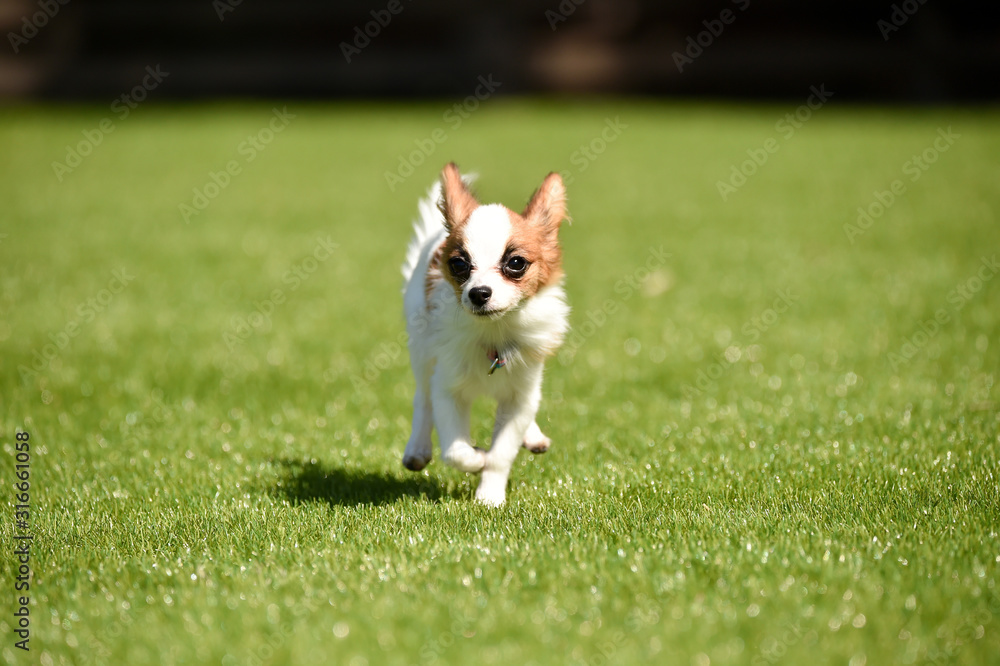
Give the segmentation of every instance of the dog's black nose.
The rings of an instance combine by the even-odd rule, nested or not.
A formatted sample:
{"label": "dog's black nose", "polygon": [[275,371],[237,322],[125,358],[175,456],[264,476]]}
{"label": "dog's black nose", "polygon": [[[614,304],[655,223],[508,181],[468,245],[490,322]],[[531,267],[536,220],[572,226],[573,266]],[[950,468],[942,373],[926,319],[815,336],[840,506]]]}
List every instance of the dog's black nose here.
{"label": "dog's black nose", "polygon": [[488,301],[491,296],[492,292],[491,288],[487,286],[478,286],[470,289],[469,293],[469,297],[472,303],[478,307],[484,306]]}

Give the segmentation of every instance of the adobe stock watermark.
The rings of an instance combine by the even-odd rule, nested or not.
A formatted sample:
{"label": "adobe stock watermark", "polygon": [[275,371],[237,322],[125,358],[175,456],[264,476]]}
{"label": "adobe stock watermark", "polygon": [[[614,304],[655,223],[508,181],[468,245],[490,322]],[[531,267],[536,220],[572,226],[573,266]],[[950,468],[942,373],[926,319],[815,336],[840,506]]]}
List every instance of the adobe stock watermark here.
{"label": "adobe stock watermark", "polygon": [[475,625],[464,617],[453,620],[448,630],[442,632],[436,637],[423,645],[420,651],[420,664],[433,664],[439,661],[444,650],[449,648],[456,643],[459,638],[471,638],[476,634]]}
{"label": "adobe stock watermark", "polygon": [[[290,619],[277,625],[277,631],[264,636],[264,644],[257,648],[245,662],[246,666],[259,666],[274,663],[276,651],[286,644],[291,645],[296,635],[295,627]],[[314,617],[321,610],[320,606],[308,598],[303,598],[290,610],[293,618],[303,619],[307,617]],[[343,630],[338,628],[344,623],[337,623],[334,627],[334,635],[339,637]],[[227,666],[237,662],[223,660],[223,666]]]}
{"label": "adobe stock watermark", "polygon": [[243,159],[242,163],[236,159],[229,160],[220,171],[209,171],[207,180],[202,186],[193,188],[193,196],[190,203],[183,202],[178,205],[179,211],[185,223],[190,223],[191,219],[201,214],[231,183],[233,178],[243,172],[243,167],[254,161],[283,130],[287,128],[296,115],[288,112],[286,106],[280,110],[275,107],[272,111],[272,117],[265,126],[238,144],[236,151]]}
{"label": "adobe stock watermark", "polygon": [[[102,144],[106,136],[116,129],[115,121],[109,117],[104,117],[95,128],[82,131],[83,139],[76,144],[65,146],[66,155],[63,162],[53,161],[51,165],[58,182],[62,182],[65,176],[71,173],[82,164],[84,159],[92,154],[96,148]],[[139,84],[117,98],[111,103],[110,108],[119,121],[123,121],[147,98],[148,94],[157,88],[170,73],[162,70],[158,63],[155,67],[149,65],[145,69],[146,74]]]}
{"label": "adobe stock watermark", "polygon": [[613,118],[605,118],[604,125],[599,134],[585,144],[581,145],[569,155],[569,162],[577,168],[575,172],[561,172],[565,185],[570,185],[575,181],[575,174],[582,173],[606,151],[608,147],[618,139],[629,125],[621,121],[619,115]]}
{"label": "adobe stock watermark", "polygon": [[40,9],[29,16],[23,16],[20,32],[8,32],[8,40],[15,55],[19,53],[21,48],[29,43],[59,12],[61,8],[70,2],[70,0],[39,0],[37,5]]}
{"label": "adobe stock watermark", "polygon": [[894,371],[911,360],[935,338],[945,325],[951,321],[952,315],[961,311],[983,288],[990,281],[1000,272],[1000,263],[997,258],[995,253],[991,257],[981,256],[980,265],[974,274],[954,287],[947,296],[947,302],[951,307],[951,311],[943,307],[935,310],[933,317],[919,322],[919,329],[904,338],[898,351],[888,353],[887,360]]}
{"label": "adobe stock watermark", "polygon": [[[608,299],[599,308],[593,309],[587,313],[588,321],[582,325],[581,332],[571,333],[562,353],[569,351],[570,357],[559,356],[564,364],[569,362],[579,346],[607,322],[608,317],[617,313],[620,303],[630,299],[652,272],[663,265],[671,255],[660,248],[652,248],[646,263],[616,282],[614,289],[621,297],[618,301]],[[433,300],[425,309],[408,320],[406,329],[391,340],[383,341],[370,352],[364,360],[360,371],[351,375],[350,381],[354,391],[360,391],[376,381],[382,373],[398,364],[401,359],[410,339],[410,330],[419,335],[430,325],[431,313],[437,308]],[[331,366],[323,374],[324,383],[332,383],[341,375],[336,368]],[[443,301],[455,298],[450,289],[435,294],[434,298]]]}
{"label": "adobe stock watermark", "polygon": [[[630,637],[649,627],[655,626],[663,615],[663,607],[643,595],[639,595],[634,606],[629,610],[625,617],[624,630],[618,629],[604,632],[601,640],[595,646],[596,650],[588,654],[581,662],[587,666],[608,666],[612,664],[621,663],[620,651],[630,643]],[[574,652],[570,656],[575,658],[574,662],[580,662],[580,657]]]}
{"label": "adobe stock watermark", "polygon": [[311,254],[294,263],[283,274],[280,282],[287,287],[276,288],[271,291],[266,298],[253,302],[254,310],[245,316],[235,315],[231,320],[229,329],[222,333],[222,338],[230,352],[243,344],[258,330],[271,323],[272,315],[279,306],[287,302],[288,295],[296,291],[317,271],[320,266],[332,257],[338,246],[328,236],[317,238]]}
{"label": "adobe stock watermark", "polygon": [[[873,192],[874,200],[867,205],[858,207],[858,216],[854,224],[845,223],[843,228],[848,240],[853,244],[858,236],[864,235],[907,190],[906,182],[900,177],[892,181],[886,190],[877,190]],[[923,175],[939,158],[941,154],[948,151],[961,136],[949,126],[946,130],[941,128],[936,131],[938,135],[929,146],[920,153],[914,155],[902,165],[901,170],[911,183],[917,182]]]}
{"label": "adobe stock watermark", "polygon": [[[749,178],[755,175],[768,161],[771,156],[779,151],[782,144],[776,137],[770,137],[763,142],[762,147],[747,149],[748,158],[738,165],[732,165],[729,177],[725,180],[719,180],[716,184],[717,189],[724,202],[746,184]],[[818,86],[810,86],[811,93],[806,102],[776,122],[774,128],[783,141],[787,141],[812,118],[814,112],[823,107],[834,94],[826,89],[825,83]]]}
{"label": "adobe stock watermark", "polygon": [[989,595],[989,601],[985,600],[976,608],[967,612],[956,621],[952,620],[940,626],[935,634],[938,639],[943,640],[944,644],[939,647],[932,644],[926,648],[925,658],[926,663],[940,666],[956,663],[956,658],[963,648],[977,640],[983,639],[986,634],[987,627],[1000,612],[1000,598],[992,591]]}
{"label": "adobe stock watermark", "polygon": [[[725,8],[720,13],[718,18],[701,21],[706,30],[687,37],[684,51],[675,51],[672,56],[679,73],[684,73],[684,67],[691,64],[704,53],[704,50],[712,46],[717,38],[721,36],[727,26],[735,22],[738,15],[732,8]],[[739,12],[744,12],[750,5],[750,0],[730,0],[736,6]]]}
{"label": "adobe stock watermark", "polygon": [[[382,373],[395,365],[402,355],[403,349],[407,347],[410,337],[410,330],[419,335],[425,331],[431,322],[432,312],[449,299],[455,299],[452,290],[433,292],[431,301],[418,313],[408,319],[406,329],[393,340],[381,343],[369,353],[362,365],[361,373],[353,373],[350,379],[353,389],[359,391],[375,381]],[[336,380],[339,375],[335,368],[331,367],[324,372],[323,378],[326,383],[330,383]]]}
{"label": "adobe stock watermark", "polygon": [[544,16],[548,22],[551,30],[555,31],[560,23],[567,21],[575,12],[577,8],[584,4],[587,0],[561,0],[555,10],[550,9],[545,11]]}
{"label": "adobe stock watermark", "polygon": [[[409,341],[409,335],[405,330],[393,340],[381,343],[369,353],[362,365],[361,373],[353,373],[350,379],[354,391],[359,391],[374,382],[382,373],[395,365],[400,358]],[[323,378],[326,383],[332,383],[339,375],[335,368],[331,367],[324,372]]]}
{"label": "adobe stock watermark", "polygon": [[880,32],[884,41],[888,41],[891,35],[901,29],[909,20],[928,0],[905,0],[902,2],[891,6],[891,12],[888,19],[880,19],[876,25]]}
{"label": "adobe stock watermark", "polygon": [[394,17],[401,13],[405,9],[402,0],[389,0],[384,9],[373,10],[369,11],[373,19],[363,25],[354,27],[352,42],[341,41],[339,47],[348,64],[352,63],[352,58],[361,54],[362,50],[371,44],[372,40],[378,37],[384,29],[390,24]]}
{"label": "adobe stock watermark", "polygon": [[766,638],[761,642],[758,655],[751,660],[751,666],[772,666],[780,661],[787,653],[789,648],[797,644],[808,633],[803,631],[800,622],[794,622],[784,626],[780,634]]}
{"label": "adobe stock watermark", "polygon": [[[438,146],[446,142],[450,136],[444,127],[436,127],[428,136],[413,140],[416,148],[407,154],[398,156],[398,165],[395,171],[385,171],[384,176],[391,193],[408,178],[436,152]],[[478,84],[473,93],[453,105],[442,114],[442,120],[452,132],[458,130],[469,116],[474,112],[502,86],[502,82],[495,80],[493,73],[485,76],[480,75],[477,80]]]}
{"label": "adobe stock watermark", "polygon": [[[150,406],[140,411],[135,411],[127,413],[124,419],[119,422],[118,431],[121,436],[121,443],[125,446],[139,446],[149,441],[156,436],[156,431],[175,419],[182,407],[170,406],[163,401],[161,391],[154,389],[149,395]],[[108,411],[108,417],[112,416],[113,409]]]}
{"label": "adobe stock watermark", "polygon": [[36,380],[82,331],[86,326],[94,321],[101,314],[107,310],[115,299],[136,278],[125,268],[111,271],[111,276],[106,285],[93,296],[80,302],[73,311],[75,315],[59,330],[48,335],[49,342],[32,350],[30,367],[21,363],[17,368],[24,385]]}
{"label": "adobe stock watermark", "polygon": [[558,354],[558,360],[563,365],[568,365],[573,361],[580,348],[618,313],[621,305],[630,300],[654,271],[662,267],[672,255],[666,252],[662,246],[650,248],[646,261],[631,272],[622,276],[614,284],[614,291],[619,297],[615,299],[607,298],[597,307],[588,309],[585,315],[585,321],[578,327],[573,327]]}
{"label": "adobe stock watermark", "polygon": [[236,10],[243,2],[243,0],[213,0],[212,6],[215,11],[220,22],[224,22],[226,15]]}
{"label": "adobe stock watermark", "polygon": [[74,654],[74,662],[80,664],[108,664],[114,655],[113,644],[117,643],[127,636],[135,629],[136,615],[144,615],[144,611],[147,607],[143,605],[133,607],[129,601],[123,601],[115,619],[105,618],[97,631],[89,636],[81,636],[80,645],[83,649]]}
{"label": "adobe stock watermark", "polygon": [[745,350],[760,339],[762,335],[775,326],[783,315],[796,305],[801,297],[790,288],[775,290],[775,297],[771,306],[744,322],[740,329],[744,341],[731,344],[724,350],[716,354],[712,363],[705,368],[699,369],[694,384],[682,386],[682,392],[686,397],[690,398],[710,389],[716,380],[720,378],[743,357]]}

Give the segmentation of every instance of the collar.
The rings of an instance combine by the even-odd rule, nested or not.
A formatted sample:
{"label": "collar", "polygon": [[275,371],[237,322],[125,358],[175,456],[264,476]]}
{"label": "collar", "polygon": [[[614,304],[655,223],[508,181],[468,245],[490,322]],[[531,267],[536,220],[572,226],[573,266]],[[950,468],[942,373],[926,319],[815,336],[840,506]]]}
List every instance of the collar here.
{"label": "collar", "polygon": [[502,352],[496,349],[487,350],[487,357],[491,363],[488,373],[490,376],[494,373],[496,369],[504,367],[506,365],[507,361]]}

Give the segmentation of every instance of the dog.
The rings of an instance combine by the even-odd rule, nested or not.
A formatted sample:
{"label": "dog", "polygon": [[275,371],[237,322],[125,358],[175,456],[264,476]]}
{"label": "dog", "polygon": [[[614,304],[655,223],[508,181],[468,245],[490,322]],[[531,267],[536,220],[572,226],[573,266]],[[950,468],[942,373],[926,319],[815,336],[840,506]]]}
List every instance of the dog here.
{"label": "dog", "polygon": [[[432,430],[437,429],[443,462],[465,472],[482,474],[475,499],[489,506],[503,505],[510,471],[521,445],[536,454],[547,451],[551,443],[536,423],[545,360],[558,350],[567,332],[569,308],[562,285],[563,274],[558,233],[566,212],[566,191],[559,173],[549,173],[520,215],[500,204],[481,205],[468,188],[473,178],[462,176],[454,163],[449,163],[420,206],[402,272],[405,279],[403,293],[410,359],[416,383],[411,434],[401,461],[408,470],[421,471],[432,459]],[[498,402],[490,450],[474,447],[470,435],[470,410],[473,400],[485,394]]]}

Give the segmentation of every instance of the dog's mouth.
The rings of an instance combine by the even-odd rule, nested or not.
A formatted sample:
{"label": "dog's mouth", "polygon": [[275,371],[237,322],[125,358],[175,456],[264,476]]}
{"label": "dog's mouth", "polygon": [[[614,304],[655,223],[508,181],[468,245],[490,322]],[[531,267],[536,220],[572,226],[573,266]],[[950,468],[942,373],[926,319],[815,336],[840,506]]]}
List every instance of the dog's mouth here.
{"label": "dog's mouth", "polygon": [[507,308],[500,308],[478,307],[474,306],[469,308],[470,313],[477,317],[487,319],[497,319],[503,316],[507,312]]}

